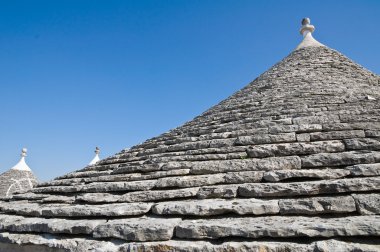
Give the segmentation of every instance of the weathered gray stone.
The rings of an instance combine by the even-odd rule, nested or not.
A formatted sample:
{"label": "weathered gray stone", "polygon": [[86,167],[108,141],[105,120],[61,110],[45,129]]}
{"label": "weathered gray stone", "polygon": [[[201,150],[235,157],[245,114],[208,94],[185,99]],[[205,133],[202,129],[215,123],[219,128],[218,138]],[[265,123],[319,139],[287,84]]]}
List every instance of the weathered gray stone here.
{"label": "weathered gray stone", "polygon": [[[0,230],[11,230],[12,234],[7,236],[0,235],[0,252],[4,243],[20,244],[21,249],[28,248],[30,252],[42,246],[78,252],[145,251],[205,251],[216,252],[237,251],[241,252],[338,251],[369,251],[369,244],[379,245],[379,214],[363,214],[377,209],[377,203],[369,197],[356,203],[356,212],[349,198],[352,193],[366,195],[379,193],[379,175],[374,164],[380,163],[380,152],[374,151],[380,128],[380,77],[364,69],[337,52],[322,46],[297,48],[290,56],[256,79],[253,83],[184,125],[101,161],[97,164],[44,184],[28,197],[5,198],[9,203],[9,209],[16,208],[21,217],[14,213],[0,219]],[[120,209],[109,209],[110,202],[124,202],[144,202],[167,206],[162,211],[183,212],[185,220],[166,228],[151,221],[156,214],[150,212],[138,214],[147,219],[144,223],[136,221],[136,212],[123,205]],[[273,158],[248,158],[245,151],[247,145],[234,145],[236,140],[236,144],[273,145],[277,148],[296,143],[304,144],[296,151],[292,148],[272,152]],[[344,148],[329,153],[323,145],[312,154],[305,153],[305,144],[317,144],[311,140],[312,135],[314,140],[335,138],[358,139],[354,144],[345,140]],[[235,203],[246,201],[257,201],[263,197],[284,203],[283,208],[289,215],[283,216],[278,212],[264,218],[252,215],[260,213],[268,214],[269,209],[262,210],[262,205]],[[199,186],[214,180],[213,175],[217,176],[217,184],[200,187],[182,188],[162,187],[169,190],[159,190],[151,180],[165,178],[160,181],[167,186]],[[24,218],[28,214],[40,214],[45,207],[52,216],[63,213],[68,217]],[[124,239],[171,239],[171,242],[160,241],[153,243],[122,241]],[[275,183],[259,183],[263,172]],[[97,220],[101,222],[97,233],[99,237],[93,237],[94,224]],[[174,229],[185,238],[172,237],[170,233]],[[238,197],[236,188],[240,186],[239,193],[246,192],[246,198]],[[342,238],[342,242],[330,241],[324,237]],[[166,225],[170,218],[163,218],[158,221]],[[73,215],[89,214],[84,220]],[[207,204],[199,198],[214,198]],[[348,152],[349,148],[368,149]],[[200,214],[219,214],[207,218]],[[193,178],[204,178],[202,184]],[[177,182],[174,177],[186,176]],[[363,215],[357,216],[361,206]],[[65,204],[51,204],[51,202],[64,202]],[[103,213],[116,215],[102,217]],[[334,139],[327,142],[341,142]],[[195,212],[201,215],[187,215]],[[227,201],[219,198],[232,198]],[[368,99],[369,94],[375,99]],[[326,170],[333,167],[337,170]],[[215,239],[212,243],[208,238]],[[283,155],[297,155],[289,157]]]}
{"label": "weathered gray stone", "polygon": [[310,134],[308,133],[304,133],[300,134],[297,134],[296,137],[297,141],[300,142],[310,142]]}
{"label": "weathered gray stone", "polygon": [[96,226],[107,222],[104,220],[87,220],[83,219],[79,220],[55,219],[31,218],[25,218],[20,216],[14,217],[16,216],[1,214],[0,217],[0,231],[21,232],[27,232],[50,233],[79,234],[91,234]]}
{"label": "weathered gray stone", "polygon": [[224,177],[225,181],[223,181],[227,184],[231,184],[248,183],[260,182],[262,180],[264,172],[258,171],[244,171],[242,172],[232,172],[226,173]]}
{"label": "weathered gray stone", "polygon": [[295,133],[283,133],[279,134],[273,134],[275,135],[267,134],[261,134],[250,136],[244,136],[240,137],[235,141],[235,145],[253,145],[258,144],[277,143],[288,142],[292,142],[296,141],[296,138]]}
{"label": "weathered gray stone", "polygon": [[14,194],[19,193],[24,193],[30,191],[37,184],[37,180],[33,173],[31,171],[15,169],[9,169],[9,170],[5,172],[0,174],[0,197],[9,197]]}
{"label": "weathered gray stone", "polygon": [[142,251],[147,252],[284,252],[288,251],[295,252],[314,252],[314,244],[302,244],[294,242],[279,242],[257,241],[237,241],[233,242],[228,241],[220,243],[205,241],[199,241],[169,240],[171,241],[157,242],[150,242],[127,244],[120,248],[120,252]]}
{"label": "weathered gray stone", "polygon": [[64,186],[77,185],[84,184],[84,179],[82,178],[68,178],[70,179],[65,179],[53,180],[46,182],[40,183],[36,186],[39,187],[56,186]]}
{"label": "weathered gray stone", "polygon": [[335,179],[345,177],[351,174],[352,173],[348,170],[342,169],[311,169],[307,170],[279,170],[275,171],[265,172],[263,178],[267,181],[272,182],[276,182],[289,179],[309,178],[328,179]]}
{"label": "weathered gray stone", "polygon": [[296,169],[301,169],[301,159],[297,156],[291,156],[289,157],[275,157],[263,159],[251,159],[235,160],[215,161],[199,162],[194,164],[191,170],[192,175],[193,174],[218,173],[226,172],[249,171],[264,171],[273,170]]}
{"label": "weathered gray stone", "polygon": [[56,195],[52,195],[47,197],[46,197],[41,200],[42,203],[73,203],[75,201],[75,197],[69,196]]}
{"label": "weathered gray stone", "polygon": [[345,145],[340,141],[334,140],[336,141],[326,141],[306,143],[307,142],[300,142],[280,144],[275,144],[259,145],[251,146],[247,149],[247,153],[249,157],[254,158],[258,158],[279,156],[302,155],[313,154],[323,152],[341,152],[345,150]]}
{"label": "weathered gray stone", "polygon": [[380,138],[380,130],[366,130],[365,133],[366,137],[373,137]]}
{"label": "weathered gray stone", "polygon": [[309,167],[334,166],[352,165],[359,164],[364,164],[380,162],[380,152],[374,152],[376,151],[368,152],[364,152],[350,151],[352,152],[332,153],[321,153],[309,155],[310,156],[301,157],[302,161],[302,167]]}
{"label": "weathered gray stone", "polygon": [[365,136],[364,130],[349,130],[347,131],[338,131],[322,132],[318,132],[310,133],[310,140],[313,141],[331,140],[338,139],[358,138],[364,138]]}
{"label": "weathered gray stone", "polygon": [[20,194],[16,194],[12,195],[12,200],[42,200],[44,198],[52,196],[48,194],[44,194],[27,192],[27,193]]}
{"label": "weathered gray stone", "polygon": [[183,187],[195,187],[199,186],[212,185],[220,183],[222,183],[225,181],[224,174],[213,174],[211,175],[202,175],[190,176],[172,177],[162,178],[158,179],[158,180],[155,186],[157,188]]}
{"label": "weathered gray stone", "polygon": [[238,185],[232,185],[221,185],[209,186],[201,187],[197,193],[197,197],[200,199],[213,198],[235,198],[237,195]]}
{"label": "weathered gray stone", "polygon": [[118,200],[118,202],[145,202],[156,201],[174,199],[179,199],[188,198],[196,196],[200,188],[196,187],[192,187],[194,188],[190,188],[171,190],[158,190],[150,191],[132,192],[122,195]]}
{"label": "weathered gray stone", "polygon": [[40,193],[44,194],[51,193],[70,193],[79,192],[82,190],[83,186],[84,185],[77,185],[73,186],[54,186],[42,187],[38,187],[31,189],[32,193]]}
{"label": "weathered gray stone", "polygon": [[375,163],[373,164],[360,164],[346,167],[347,170],[349,170],[352,176],[376,176],[380,175],[380,163]]}
{"label": "weathered gray stone", "polygon": [[334,251],[339,252],[337,251],[363,252],[376,252],[380,251],[380,245],[378,245],[372,244],[374,245],[367,244],[348,242],[341,241],[335,240],[326,240],[322,241],[318,241],[313,244],[315,244],[313,252],[327,252]]}
{"label": "weathered gray stone", "polygon": [[[69,173],[58,177],[54,179],[56,180],[74,178],[80,178],[96,176],[101,176],[108,175],[112,173],[112,170],[107,170],[103,171],[97,170],[90,171],[92,170],[86,170],[82,171],[77,171]],[[117,165],[113,165],[116,167],[117,167]]]}
{"label": "weathered gray stone", "polygon": [[299,126],[297,125],[274,125],[268,129],[268,132],[271,134],[286,133],[290,133],[295,132],[299,130]]}
{"label": "weathered gray stone", "polygon": [[0,234],[0,251],[9,252],[56,252],[81,252],[85,251],[102,252],[114,252],[118,251],[119,246],[112,242],[104,241],[98,241],[89,239],[69,237],[56,236],[51,234],[20,234],[4,232]]}
{"label": "weathered gray stone", "polygon": [[380,150],[380,140],[375,139],[371,138],[360,138],[356,139],[345,139],[344,142],[347,150]]}
{"label": "weathered gray stone", "polygon": [[165,177],[174,176],[187,175],[190,173],[190,169],[173,169],[175,170],[159,171],[149,172],[143,175],[143,178],[146,179],[153,179]]}
{"label": "weathered gray stone", "polygon": [[291,214],[316,215],[322,213],[348,213],[355,212],[356,208],[354,199],[350,196],[337,196],[333,197],[313,197],[309,198],[289,199],[279,199],[280,214]]}
{"label": "weathered gray stone", "polygon": [[118,238],[129,241],[160,241],[169,240],[172,238],[174,229],[175,226],[180,223],[181,219],[177,218],[169,219],[171,218],[160,219],[162,218],[130,218],[126,219],[110,220],[106,223],[101,224],[96,227],[92,235],[97,238]]}
{"label": "weathered gray stone", "polygon": [[380,214],[380,193],[374,193],[370,194],[354,194],[352,195],[356,202],[357,207],[360,214],[365,215],[367,215]]}
{"label": "weathered gray stone", "polygon": [[339,116],[335,115],[329,115],[327,116],[309,116],[293,118],[293,123],[298,125],[307,124],[307,125],[312,124],[321,124],[335,122],[340,122]]}
{"label": "weathered gray stone", "polygon": [[322,129],[322,125],[320,124],[299,124],[301,125],[297,125],[299,129],[298,129],[297,133],[310,132],[314,132],[323,130]]}
{"label": "weathered gray stone", "polygon": [[380,216],[354,216],[338,218],[302,217],[286,217],[278,216],[274,217],[223,218],[223,221],[217,218],[213,219],[191,220],[183,220],[176,228],[175,237],[187,239],[215,239],[227,237],[257,238],[272,237],[324,237],[347,236],[377,236],[380,231]]}
{"label": "weathered gray stone", "polygon": [[183,201],[165,202],[156,204],[152,209],[153,213],[161,215],[186,215],[205,216],[218,215],[230,213],[233,213],[241,215],[252,214],[252,215],[275,214],[279,213],[278,200],[241,199],[226,200],[218,199],[204,199],[206,200],[190,201]]}
{"label": "weathered gray stone", "polygon": [[49,217],[92,217],[105,216],[109,217],[118,216],[130,216],[141,215],[146,213],[150,211],[152,204],[150,203],[114,203],[116,204],[96,205],[73,205],[75,206],[61,205],[49,206],[42,208],[42,216]]}
{"label": "weathered gray stone", "polygon": [[86,192],[100,192],[121,191],[141,191],[148,190],[152,189],[155,185],[157,181],[155,180],[147,180],[143,181],[121,182],[96,183],[92,183],[87,185],[83,187],[81,191]]}
{"label": "weathered gray stone", "polygon": [[238,187],[238,195],[245,197],[269,197],[282,196],[305,195],[332,194],[338,193],[371,191],[380,190],[380,177],[371,177],[369,178],[356,178],[350,179],[330,180],[286,183],[269,183],[243,184]]}
{"label": "weathered gray stone", "polygon": [[378,117],[379,113],[370,113],[373,111],[366,111],[366,113],[356,114],[357,115],[348,114],[350,115],[345,114],[341,114],[340,117],[341,122],[357,122],[361,121],[374,122],[379,122],[379,118]]}
{"label": "weathered gray stone", "polygon": [[76,202],[99,203],[112,203],[116,202],[121,198],[119,197],[121,196],[108,193],[83,193],[85,194],[80,194],[76,196]]}
{"label": "weathered gray stone", "polygon": [[126,164],[119,164],[118,167],[113,170],[114,175],[115,174],[126,173],[145,172],[157,171],[161,170],[161,168],[162,166],[158,164],[151,164],[135,165],[137,166]]}
{"label": "weathered gray stone", "polygon": [[354,122],[350,123],[328,123],[321,125],[323,126],[323,130],[327,131],[336,130],[349,130],[354,129],[373,130],[380,130],[380,122]]}
{"label": "weathered gray stone", "polygon": [[42,208],[38,204],[34,203],[20,202],[0,202],[0,211],[6,213],[15,213],[19,215],[32,216],[40,216],[42,212]]}

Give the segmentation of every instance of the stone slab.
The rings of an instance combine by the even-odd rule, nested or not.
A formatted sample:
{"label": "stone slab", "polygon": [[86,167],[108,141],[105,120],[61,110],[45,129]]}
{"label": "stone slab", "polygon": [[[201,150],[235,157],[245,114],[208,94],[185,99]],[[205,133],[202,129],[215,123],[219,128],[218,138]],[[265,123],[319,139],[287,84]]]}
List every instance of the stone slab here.
{"label": "stone slab", "polygon": [[337,196],[333,197],[316,197],[293,199],[280,199],[279,202],[280,211],[281,215],[291,214],[304,215],[314,215],[330,213],[349,213],[356,212],[356,206],[353,197],[349,196]]}
{"label": "stone slab", "polygon": [[163,219],[159,218],[131,218],[127,219],[110,220],[106,223],[101,224],[96,227],[92,235],[96,238],[118,238],[123,240],[132,241],[163,241],[172,239],[174,229],[176,225],[180,223],[181,219],[177,218],[167,218]]}
{"label": "stone slab", "polygon": [[330,180],[286,183],[249,183],[240,185],[238,189],[238,194],[243,197],[276,197],[289,196],[310,195],[331,194],[355,192],[375,191],[380,189],[380,177],[371,177],[367,178],[360,178],[346,179]]}
{"label": "stone slab", "polygon": [[203,216],[221,215],[222,214],[234,213],[240,215],[252,214],[252,215],[275,214],[279,213],[278,200],[243,199],[224,200],[220,199],[204,199],[206,200],[186,201],[182,201],[164,202],[156,204],[152,209],[153,213],[160,215],[180,215]]}
{"label": "stone slab", "polygon": [[370,194],[354,194],[352,195],[356,202],[357,207],[360,214],[365,215],[375,215],[375,214],[379,215],[380,213],[380,193],[374,193]]}
{"label": "stone slab", "polygon": [[271,216],[269,217],[224,218],[220,219],[184,220],[176,227],[176,237],[184,239],[217,239],[229,237],[238,237],[252,239],[270,237],[316,237],[357,236],[377,236],[380,232],[380,216],[353,216],[337,218],[301,217],[295,217]]}
{"label": "stone slab", "polygon": [[246,150],[247,154],[250,158],[259,158],[279,156],[305,155],[318,153],[323,152],[341,152],[345,150],[345,145],[340,141],[334,140],[336,141],[322,141],[307,143],[309,142],[300,142],[279,144],[275,144],[261,145],[251,146]]}

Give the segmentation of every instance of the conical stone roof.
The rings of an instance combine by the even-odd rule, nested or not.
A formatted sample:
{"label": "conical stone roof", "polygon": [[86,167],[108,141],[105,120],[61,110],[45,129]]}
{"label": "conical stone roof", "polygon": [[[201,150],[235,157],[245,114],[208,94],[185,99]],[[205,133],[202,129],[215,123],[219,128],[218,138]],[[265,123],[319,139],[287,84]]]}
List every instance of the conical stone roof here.
{"label": "conical stone roof", "polygon": [[5,198],[9,197],[15,193],[21,193],[26,192],[32,189],[37,183],[37,179],[30,168],[26,163],[25,160],[27,149],[23,147],[20,161],[13,167],[4,173],[0,174],[0,198]]}
{"label": "conical stone roof", "polygon": [[380,251],[380,77],[370,72],[338,52],[319,43],[310,43],[306,43],[241,90],[184,125],[85,168],[39,185],[30,193],[17,195],[0,205],[0,248],[16,248],[20,251]]}

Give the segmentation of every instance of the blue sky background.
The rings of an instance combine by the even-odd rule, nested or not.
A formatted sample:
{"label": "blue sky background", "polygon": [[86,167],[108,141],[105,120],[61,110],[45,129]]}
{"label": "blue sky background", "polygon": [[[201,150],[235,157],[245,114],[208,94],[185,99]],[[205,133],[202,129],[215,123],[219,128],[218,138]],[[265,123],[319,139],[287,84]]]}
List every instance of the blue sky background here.
{"label": "blue sky background", "polygon": [[0,0],[0,172],[6,171],[18,161],[21,148],[26,146],[29,150],[28,163],[40,180],[44,181],[83,167],[92,159],[95,146],[100,146],[103,158],[182,124],[241,88],[291,52],[302,39],[298,32],[302,18],[307,15],[316,27],[315,37],[321,42],[343,53],[372,71],[380,74],[380,1],[349,0],[341,1],[262,1],[224,0],[118,1],[114,0],[8,1]]}

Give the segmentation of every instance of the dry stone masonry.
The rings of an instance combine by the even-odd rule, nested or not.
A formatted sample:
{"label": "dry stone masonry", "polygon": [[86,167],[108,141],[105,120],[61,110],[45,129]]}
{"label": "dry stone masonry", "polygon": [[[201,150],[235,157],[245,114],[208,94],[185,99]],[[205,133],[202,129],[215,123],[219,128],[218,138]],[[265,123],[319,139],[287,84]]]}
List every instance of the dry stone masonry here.
{"label": "dry stone masonry", "polygon": [[37,179],[34,175],[32,171],[26,163],[25,159],[27,152],[27,148],[22,149],[21,157],[20,161],[13,167],[4,173],[0,174],[0,199],[8,197],[16,193],[21,193],[26,192],[32,189],[37,183]]}
{"label": "dry stone masonry", "polygon": [[313,39],[310,33],[315,29],[306,18],[301,31],[306,38],[292,53],[244,88],[184,125],[80,170],[40,184],[30,192],[7,198],[0,203],[0,251],[126,251],[173,251],[186,252],[211,251],[215,252],[238,251],[282,252],[289,251],[380,251],[380,77],[357,64],[338,52],[323,45]]}

